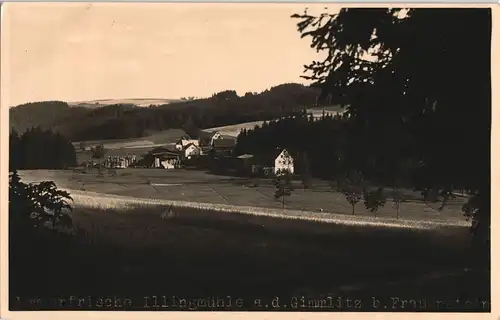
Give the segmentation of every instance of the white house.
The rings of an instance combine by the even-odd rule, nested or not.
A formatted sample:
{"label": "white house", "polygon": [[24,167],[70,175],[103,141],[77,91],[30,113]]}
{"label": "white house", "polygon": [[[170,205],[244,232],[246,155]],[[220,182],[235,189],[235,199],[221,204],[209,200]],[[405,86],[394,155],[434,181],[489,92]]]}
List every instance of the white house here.
{"label": "white house", "polygon": [[191,143],[187,145],[184,150],[184,156],[186,159],[190,159],[193,156],[199,156],[201,153],[201,149],[199,146],[192,143]]}
{"label": "white house", "polygon": [[282,170],[286,170],[290,172],[292,175],[294,172],[294,160],[293,158],[286,149],[283,149],[276,157],[274,161],[274,174],[276,174],[280,171]]}
{"label": "white house", "polygon": [[197,139],[190,139],[182,138],[176,143],[175,148],[175,149],[181,151],[185,149],[188,145],[192,144],[196,146],[199,146],[199,140]]}

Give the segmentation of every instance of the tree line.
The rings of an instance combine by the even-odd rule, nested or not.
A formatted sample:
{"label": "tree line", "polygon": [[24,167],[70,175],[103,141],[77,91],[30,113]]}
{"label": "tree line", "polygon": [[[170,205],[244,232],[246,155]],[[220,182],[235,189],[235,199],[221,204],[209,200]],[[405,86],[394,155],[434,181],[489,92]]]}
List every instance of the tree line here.
{"label": "tree line", "polygon": [[38,127],[34,127],[29,129],[20,135],[16,130],[12,130],[9,138],[10,142],[9,147],[9,171],[12,172],[16,170],[49,169],[67,169],[68,167],[75,166],[77,161],[75,148],[69,140],[59,133],[55,133],[49,130],[44,130]]}
{"label": "tree line", "polygon": [[21,133],[34,126],[59,132],[72,141],[103,140],[107,139],[130,138],[145,136],[154,131],[175,128],[197,128],[201,129],[236,124],[245,122],[267,120],[281,117],[296,109],[314,105],[319,94],[319,89],[298,84],[290,83],[276,86],[257,94],[249,92],[242,96],[238,96],[234,90],[226,90],[213,94],[210,98],[198,99],[190,99],[158,106],[140,107],[128,104],[109,105],[96,108],[86,108],[79,106],[70,106],[64,102],[58,101],[38,102],[21,105],[10,109],[10,119],[11,127]]}

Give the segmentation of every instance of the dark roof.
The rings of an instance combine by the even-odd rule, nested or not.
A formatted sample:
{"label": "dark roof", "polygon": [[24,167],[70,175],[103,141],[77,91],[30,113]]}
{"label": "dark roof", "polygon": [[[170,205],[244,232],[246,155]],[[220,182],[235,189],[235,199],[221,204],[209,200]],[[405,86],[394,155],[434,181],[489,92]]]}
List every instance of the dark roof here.
{"label": "dark roof", "polygon": [[186,149],[190,147],[190,146],[194,146],[198,148],[200,148],[200,147],[193,143],[190,143],[186,145],[185,148]]}
{"label": "dark roof", "polygon": [[163,147],[158,147],[150,151],[150,154],[157,156],[165,155],[168,156],[178,156],[180,155],[179,151],[175,149],[175,146],[167,146]]}
{"label": "dark roof", "polygon": [[165,149],[171,152],[178,152],[178,151],[175,146],[176,145],[167,145],[166,144]]}
{"label": "dark roof", "polygon": [[234,148],[236,144],[236,140],[232,139],[215,139],[214,142],[214,148]]}
{"label": "dark roof", "polygon": [[153,149],[149,152],[152,154],[156,154],[160,153],[169,152],[170,150],[165,147],[157,147]]}

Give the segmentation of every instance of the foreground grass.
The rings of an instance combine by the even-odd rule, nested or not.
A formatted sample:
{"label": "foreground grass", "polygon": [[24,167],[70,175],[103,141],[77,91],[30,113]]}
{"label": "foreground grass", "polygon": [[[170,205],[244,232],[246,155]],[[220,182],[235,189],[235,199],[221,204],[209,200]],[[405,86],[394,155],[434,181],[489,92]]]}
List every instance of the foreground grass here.
{"label": "foreground grass", "polygon": [[[489,273],[463,273],[464,267],[479,271],[481,264],[471,246],[467,229],[463,227],[444,227],[433,229],[390,228],[382,226],[367,226],[320,223],[315,221],[281,220],[265,216],[227,215],[234,218],[227,219],[206,210],[197,213],[195,208],[176,208],[170,211],[160,205],[142,205],[137,207],[105,208],[78,207],[74,214],[76,235],[32,239],[30,253],[13,250],[14,256],[11,260],[10,289],[11,301],[15,301],[16,297],[99,296],[141,297],[155,295],[200,297],[209,295],[232,296],[251,301],[279,296],[286,301],[292,296],[299,297],[347,296],[353,299],[370,300],[373,296],[388,299],[392,297],[454,299],[461,297],[489,299]],[[434,274],[433,280],[424,280],[430,274]]]}

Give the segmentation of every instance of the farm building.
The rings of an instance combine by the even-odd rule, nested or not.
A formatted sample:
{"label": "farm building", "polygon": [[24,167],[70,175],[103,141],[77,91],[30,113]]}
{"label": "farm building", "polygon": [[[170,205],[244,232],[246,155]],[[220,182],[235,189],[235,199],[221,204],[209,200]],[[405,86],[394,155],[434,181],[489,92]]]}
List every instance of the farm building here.
{"label": "farm building", "polygon": [[196,144],[191,143],[187,145],[186,146],[183,151],[183,157],[186,159],[190,159],[193,157],[199,156],[202,152],[201,148]]}
{"label": "farm building", "polygon": [[286,149],[277,148],[274,152],[268,154],[263,156],[260,156],[255,165],[252,166],[252,171],[262,171],[266,175],[274,174],[275,175],[280,171],[284,170],[289,171],[292,175],[294,172],[294,159]]}
{"label": "farm building", "polygon": [[199,146],[199,140],[197,139],[189,139],[185,137],[182,137],[175,145],[175,149],[179,151],[181,151],[185,150],[188,146],[188,145],[192,144],[196,146]]}
{"label": "farm building", "polygon": [[228,156],[232,154],[236,145],[236,140],[234,139],[222,138],[221,139],[217,139],[213,141],[212,147],[214,151],[215,154],[220,155]]}
{"label": "farm building", "polygon": [[250,154],[244,154],[236,157],[238,169],[243,173],[257,173],[257,168],[255,165],[255,159],[254,155]]}
{"label": "farm building", "polygon": [[200,131],[199,144],[199,146],[203,147],[207,147],[212,146],[215,140],[223,138],[220,132],[216,131],[212,132]]}
{"label": "farm building", "polygon": [[172,169],[180,167],[181,163],[181,158],[182,154],[176,150],[164,147],[159,147],[150,151],[145,157],[145,159],[148,158],[146,165],[151,167],[156,168]]}

